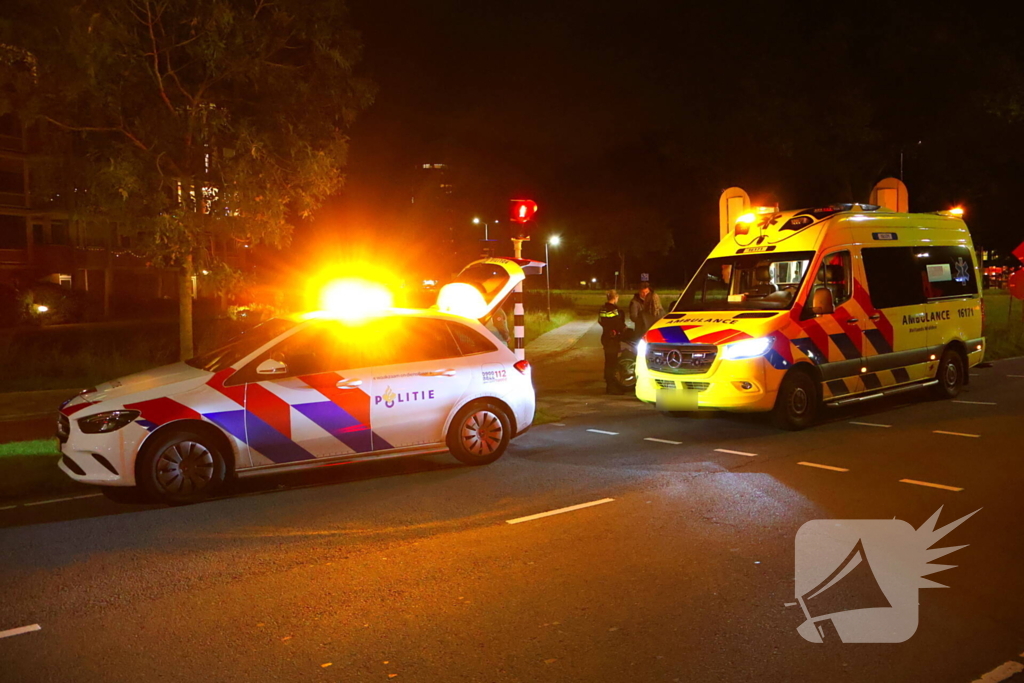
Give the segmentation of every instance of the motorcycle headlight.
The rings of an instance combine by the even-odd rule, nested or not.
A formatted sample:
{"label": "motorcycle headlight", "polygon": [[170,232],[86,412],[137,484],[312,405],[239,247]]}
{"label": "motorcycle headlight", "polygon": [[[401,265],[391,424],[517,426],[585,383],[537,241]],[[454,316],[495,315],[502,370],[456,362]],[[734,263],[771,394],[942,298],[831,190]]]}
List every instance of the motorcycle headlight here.
{"label": "motorcycle headlight", "polygon": [[754,338],[728,344],[723,346],[722,355],[724,359],[731,360],[749,359],[762,356],[769,351],[774,340],[770,337],[762,337],[760,338]]}
{"label": "motorcycle headlight", "polygon": [[140,412],[135,410],[114,410],[85,417],[78,420],[79,427],[83,433],[90,434],[109,433],[122,428],[139,417]]}

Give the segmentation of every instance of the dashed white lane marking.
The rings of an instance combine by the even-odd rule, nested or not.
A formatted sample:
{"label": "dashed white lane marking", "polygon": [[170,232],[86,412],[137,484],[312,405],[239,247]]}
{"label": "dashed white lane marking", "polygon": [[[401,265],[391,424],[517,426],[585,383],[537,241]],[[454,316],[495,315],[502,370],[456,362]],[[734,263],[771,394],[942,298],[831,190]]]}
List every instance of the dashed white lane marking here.
{"label": "dashed white lane marking", "polygon": [[723,449],[713,449],[717,452],[723,453],[743,456],[750,457],[755,457],[758,455],[754,453],[742,452],[733,450]]}
{"label": "dashed white lane marking", "polygon": [[995,402],[976,401],[966,400],[951,400],[952,403],[968,404],[975,405],[983,405],[994,406],[998,404]]}
{"label": "dashed white lane marking", "polygon": [[505,520],[507,524],[516,524],[529,521],[573,511],[590,507],[614,501],[613,497],[567,507],[509,520]]}
{"label": "dashed white lane marking", "polygon": [[977,679],[972,683],[999,683],[1024,670],[1024,665],[1017,662],[1008,661]]}
{"label": "dashed white lane marking", "polygon": [[99,497],[103,495],[101,492],[97,494],[88,494],[48,500],[31,502],[23,504],[25,507],[34,506],[45,504],[75,500],[88,498]]}
{"label": "dashed white lane marking", "polygon": [[606,435],[618,435],[618,432],[607,431],[595,429],[587,429],[588,432],[596,433]]}
{"label": "dashed white lane marking", "polygon": [[8,506],[0,507],[0,511],[8,510],[13,509],[17,507],[17,505],[12,505]]}
{"label": "dashed white lane marking", "polygon": [[947,435],[959,436],[963,437],[972,438],[980,438],[980,435],[976,434],[961,433],[948,431],[938,430],[933,430],[933,433]]}
{"label": "dashed white lane marking", "polygon": [[668,440],[657,438],[649,437],[645,437],[644,440],[653,442],[666,444],[673,445],[682,445],[683,442]]}
{"label": "dashed white lane marking", "polygon": [[862,422],[855,421],[851,421],[850,424],[862,426],[876,427],[883,428],[891,428],[892,425],[876,423]]}
{"label": "dashed white lane marking", "polygon": [[823,469],[840,472],[848,472],[850,469],[838,467],[825,465],[816,463],[806,462],[799,462],[796,464],[800,465]]}
{"label": "dashed white lane marking", "polygon": [[41,626],[38,624],[29,625],[0,632],[0,639],[41,630]]}
{"label": "dashed white lane marking", "polygon": [[900,482],[916,485],[958,492],[963,490],[963,488],[915,480],[907,479],[901,479]]}
{"label": "dashed white lane marking", "polygon": [[551,423],[552,426],[560,427],[564,427],[567,425],[564,423]]}

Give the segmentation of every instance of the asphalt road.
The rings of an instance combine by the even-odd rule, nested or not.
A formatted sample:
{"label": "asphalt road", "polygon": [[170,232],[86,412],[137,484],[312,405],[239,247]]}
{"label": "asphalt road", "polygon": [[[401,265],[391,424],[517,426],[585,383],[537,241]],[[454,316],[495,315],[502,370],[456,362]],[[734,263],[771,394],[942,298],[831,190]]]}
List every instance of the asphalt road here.
{"label": "asphalt road", "polygon": [[[912,394],[827,412],[824,424],[798,434],[775,431],[764,417],[708,414],[669,419],[627,398],[593,398],[564,389],[552,399],[581,409],[563,422],[535,427],[492,466],[469,469],[444,456],[331,468],[326,472],[250,480],[221,499],[190,507],[118,506],[98,496],[0,510],[0,631],[39,624],[41,630],[0,638],[0,681],[348,681],[949,681],[1000,680],[1024,665],[1024,535],[1021,531],[1024,441],[1024,358],[980,368],[958,401],[937,402]],[[900,644],[808,643],[796,631],[804,618],[794,596],[794,537],[803,523],[817,519],[901,519],[918,528],[941,507],[939,526],[981,509],[937,545],[968,546],[937,562],[958,567],[927,577],[950,587],[920,589],[917,634]],[[595,505],[512,524],[507,521],[599,500]],[[568,376],[584,366],[568,362]]]}

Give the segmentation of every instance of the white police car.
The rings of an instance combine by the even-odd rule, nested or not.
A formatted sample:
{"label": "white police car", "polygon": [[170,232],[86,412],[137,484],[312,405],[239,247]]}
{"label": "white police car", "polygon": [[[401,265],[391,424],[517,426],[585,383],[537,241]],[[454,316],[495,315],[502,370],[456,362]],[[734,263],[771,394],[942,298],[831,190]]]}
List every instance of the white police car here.
{"label": "white police car", "polygon": [[[499,459],[511,439],[531,426],[536,400],[528,362],[520,361],[481,324],[524,277],[523,263],[507,259],[488,259],[469,265],[456,281],[439,292],[438,308],[427,310],[386,309],[351,319],[321,313],[269,320],[217,350],[193,359],[115,380],[79,394],[60,407],[58,432],[62,453],[60,468],[76,481],[102,486],[111,499],[128,500],[139,490],[150,498],[176,503],[194,502],[213,494],[229,478],[369,460],[450,451],[459,461],[477,466]],[[471,311],[471,317],[444,311],[460,309]]]}

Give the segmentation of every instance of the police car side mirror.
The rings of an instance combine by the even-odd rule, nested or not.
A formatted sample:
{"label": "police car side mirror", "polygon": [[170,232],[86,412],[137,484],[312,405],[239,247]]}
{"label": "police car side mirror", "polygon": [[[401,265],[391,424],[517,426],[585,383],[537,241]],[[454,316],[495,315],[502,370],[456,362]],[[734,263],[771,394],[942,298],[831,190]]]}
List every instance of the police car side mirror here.
{"label": "police car side mirror", "polygon": [[280,375],[288,373],[288,367],[286,363],[270,358],[263,361],[257,366],[256,371],[257,375]]}
{"label": "police car side mirror", "polygon": [[812,305],[812,309],[816,315],[825,315],[834,313],[834,303],[831,291],[824,287],[820,287],[814,291]]}

